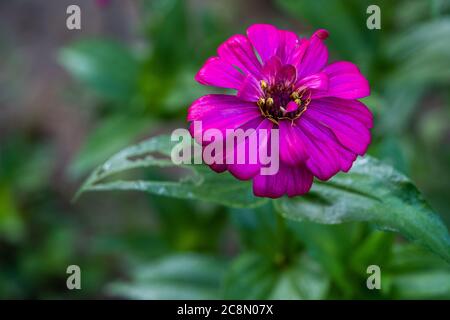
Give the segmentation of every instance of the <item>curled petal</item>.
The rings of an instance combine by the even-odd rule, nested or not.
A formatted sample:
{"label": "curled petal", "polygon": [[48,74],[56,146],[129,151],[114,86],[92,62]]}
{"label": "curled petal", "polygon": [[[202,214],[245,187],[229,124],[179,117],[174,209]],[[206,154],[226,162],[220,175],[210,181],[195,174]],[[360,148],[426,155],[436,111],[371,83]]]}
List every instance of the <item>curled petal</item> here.
{"label": "curled petal", "polygon": [[278,48],[279,40],[279,34],[277,28],[271,25],[265,24],[255,24],[247,29],[247,35],[251,43],[255,48],[261,58],[262,62],[265,63],[272,57],[276,54]]}
{"label": "curled petal", "polygon": [[328,78],[327,74],[323,72],[321,72],[302,78],[301,80],[297,82],[296,87],[296,88],[302,90],[300,89],[306,88],[320,90],[327,90],[328,88]]}
{"label": "curled petal", "polygon": [[315,32],[314,32],[313,36],[315,36],[322,40],[326,40],[328,38],[329,34],[329,32],[325,29],[319,29]]}
{"label": "curled petal", "polygon": [[283,66],[281,60],[276,56],[274,56],[267,61],[266,62],[262,70],[264,77],[271,85],[275,84],[275,80],[278,73],[282,67]]}
{"label": "curled petal", "polygon": [[230,64],[235,66],[242,70],[244,73],[253,75],[256,79],[262,79],[261,72],[262,67],[253,50],[253,48],[248,38],[242,35],[234,35],[218,47],[218,51],[219,57],[224,60]]}
{"label": "curled petal", "polygon": [[274,26],[266,24],[257,24],[247,28],[247,35],[250,41],[255,48],[264,64],[270,59],[275,56],[279,58],[283,64],[291,64],[294,53],[299,44],[299,38],[294,32],[283,30],[279,30]]}
{"label": "curled petal", "polygon": [[276,76],[275,80],[277,84],[280,84],[287,87],[290,86],[295,83],[297,73],[295,67],[291,65],[284,65],[279,71]]}
{"label": "curled petal", "polygon": [[329,81],[328,90],[321,90],[313,93],[313,98],[328,97],[334,97],[346,99],[358,99],[370,95],[370,89],[368,81],[365,78],[360,72],[356,65],[350,62],[340,61],[331,64],[323,69],[323,72],[327,74]]}
{"label": "curled petal", "polygon": [[282,30],[278,30],[278,34],[279,42],[278,46],[277,55],[284,64],[291,64],[293,55],[299,44],[299,40],[298,36],[294,33],[290,31]]}
{"label": "curled petal", "polygon": [[203,66],[195,76],[195,80],[204,85],[214,86],[219,87],[237,89],[241,86],[245,78],[245,76],[236,69],[230,64],[224,61],[218,57],[212,57],[207,60]]}
{"label": "curled petal", "polygon": [[305,39],[299,39],[299,43],[298,44],[292,52],[292,55],[288,58],[288,63],[294,65],[297,69],[300,64],[308,48],[309,44],[309,40]]}
{"label": "curled petal", "polygon": [[256,102],[259,98],[263,96],[263,92],[260,85],[259,81],[256,80],[252,75],[248,75],[242,84],[238,91],[237,96],[241,99],[247,101]]}
{"label": "curled petal", "polygon": [[323,42],[324,36],[324,30],[322,29],[312,35],[310,39],[308,40],[306,49],[301,60],[297,65],[298,75],[299,79],[318,72],[322,70],[325,66],[328,60],[328,50]]}

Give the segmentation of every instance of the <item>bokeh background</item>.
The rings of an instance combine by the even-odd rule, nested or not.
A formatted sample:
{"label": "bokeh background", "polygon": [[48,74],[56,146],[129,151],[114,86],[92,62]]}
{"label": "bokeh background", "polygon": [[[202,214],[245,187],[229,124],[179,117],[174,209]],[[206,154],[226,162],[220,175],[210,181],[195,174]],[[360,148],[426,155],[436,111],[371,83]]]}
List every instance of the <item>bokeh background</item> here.
{"label": "bokeh background", "polygon": [[[186,109],[194,99],[212,90],[196,84],[193,77],[206,58],[214,54],[218,45],[232,34],[241,33],[252,23],[271,23],[308,37],[317,28],[327,28],[331,35],[327,41],[331,60],[348,60],[357,64],[371,84],[372,95],[364,100],[375,115],[372,144],[368,153],[387,162],[411,178],[449,227],[450,220],[450,2],[443,0],[374,1],[230,0],[156,0],[152,1],[124,0],[1,0],[0,9],[0,298],[200,298],[286,298],[301,299],[352,298],[450,298],[450,271],[445,262],[393,234],[377,231],[363,223],[326,226],[311,224],[284,225],[266,207],[256,210],[235,210],[200,202],[178,200],[131,192],[87,193],[75,202],[70,201],[88,173],[121,148],[151,136],[185,126]],[[365,286],[366,270],[360,266],[378,262],[384,271],[382,290],[369,291]],[[73,263],[82,269],[82,290],[66,289],[66,267]],[[81,8],[81,30],[66,30],[66,7],[77,3]],[[366,9],[371,3],[381,7],[381,30],[368,30]],[[162,173],[151,169],[138,172],[139,176],[154,177]]]}

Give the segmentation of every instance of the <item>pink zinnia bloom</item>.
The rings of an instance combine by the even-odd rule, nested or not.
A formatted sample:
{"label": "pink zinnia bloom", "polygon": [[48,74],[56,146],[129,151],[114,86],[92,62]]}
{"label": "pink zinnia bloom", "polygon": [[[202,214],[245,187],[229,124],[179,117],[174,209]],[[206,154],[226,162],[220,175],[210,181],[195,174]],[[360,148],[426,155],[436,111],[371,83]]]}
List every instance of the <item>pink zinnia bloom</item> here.
{"label": "pink zinnia bloom", "polygon": [[[286,195],[293,196],[304,194],[310,190],[314,176],[321,180],[327,180],[340,171],[348,172],[357,156],[365,153],[371,140],[372,114],[364,104],[357,100],[370,94],[369,84],[354,63],[343,61],[328,64],[328,50],[323,41],[329,36],[326,30],[318,30],[308,39],[301,39],[293,32],[278,29],[272,25],[258,24],[247,28],[247,35],[234,35],[219,46],[217,56],[208,59],[195,78],[200,84],[238,90],[236,95],[212,94],[201,97],[190,106],[187,121],[202,121],[202,131],[215,127],[224,133],[226,129],[279,128],[280,166],[276,175],[261,175],[259,164],[214,164],[210,167],[217,172],[229,171],[237,178],[243,180],[253,179],[253,191],[256,196],[276,198]],[[195,137],[199,132],[195,133],[191,124],[191,134]]]}

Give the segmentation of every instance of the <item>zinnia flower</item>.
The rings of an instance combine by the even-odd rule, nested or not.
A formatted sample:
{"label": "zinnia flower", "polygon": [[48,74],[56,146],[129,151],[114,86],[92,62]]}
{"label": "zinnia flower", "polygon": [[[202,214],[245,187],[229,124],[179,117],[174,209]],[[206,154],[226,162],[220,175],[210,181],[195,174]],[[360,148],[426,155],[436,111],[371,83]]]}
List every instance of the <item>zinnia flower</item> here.
{"label": "zinnia flower", "polygon": [[[293,196],[304,194],[310,190],[314,176],[321,180],[327,180],[340,171],[348,172],[356,158],[366,152],[371,139],[369,130],[372,126],[372,114],[364,104],[357,100],[370,94],[369,84],[356,65],[350,62],[340,61],[328,64],[328,50],[323,41],[328,37],[328,32],[322,29],[317,31],[308,39],[301,39],[293,32],[278,29],[272,25],[258,24],[247,28],[247,35],[234,35],[219,46],[217,56],[208,59],[195,78],[200,84],[218,87],[236,89],[236,95],[212,94],[201,97],[190,106],[188,113],[188,121],[202,121],[202,131],[215,127],[224,133],[226,129],[247,128],[279,128],[279,172],[274,175],[260,175],[259,164],[211,164],[211,168],[219,173],[227,170],[237,178],[243,180],[253,179],[253,191],[256,196],[276,198],[286,195]],[[195,138],[195,133],[191,124],[191,133]]]}

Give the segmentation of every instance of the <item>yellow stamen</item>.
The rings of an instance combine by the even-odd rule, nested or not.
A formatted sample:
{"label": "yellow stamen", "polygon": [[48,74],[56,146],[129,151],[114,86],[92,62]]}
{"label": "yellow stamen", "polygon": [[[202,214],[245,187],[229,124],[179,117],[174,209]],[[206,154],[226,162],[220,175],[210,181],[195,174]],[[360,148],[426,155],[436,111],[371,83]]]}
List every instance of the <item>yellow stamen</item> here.
{"label": "yellow stamen", "polygon": [[265,103],[265,99],[261,97],[260,97],[257,102],[257,104],[261,109],[262,105],[263,107]]}
{"label": "yellow stamen", "polygon": [[274,101],[270,96],[268,99],[267,97],[266,104],[268,107],[274,106],[273,105]]}
{"label": "yellow stamen", "polygon": [[266,90],[268,86],[267,82],[265,80],[261,80],[260,82],[260,86],[262,90]]}

